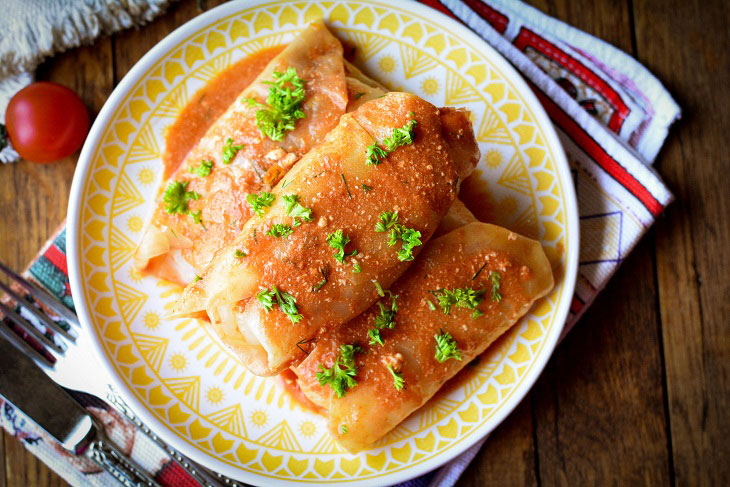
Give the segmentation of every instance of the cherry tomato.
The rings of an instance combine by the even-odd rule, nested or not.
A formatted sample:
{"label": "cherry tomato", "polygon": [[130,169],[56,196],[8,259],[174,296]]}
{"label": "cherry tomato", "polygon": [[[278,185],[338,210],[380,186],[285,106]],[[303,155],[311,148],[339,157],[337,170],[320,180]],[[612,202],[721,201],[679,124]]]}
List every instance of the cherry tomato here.
{"label": "cherry tomato", "polygon": [[5,116],[5,123],[11,144],[21,157],[30,161],[44,163],[55,161],[72,154],[81,146],[89,130],[89,115],[80,97],[70,89],[58,84],[49,82],[38,82],[25,87],[14,95],[8,104]]}

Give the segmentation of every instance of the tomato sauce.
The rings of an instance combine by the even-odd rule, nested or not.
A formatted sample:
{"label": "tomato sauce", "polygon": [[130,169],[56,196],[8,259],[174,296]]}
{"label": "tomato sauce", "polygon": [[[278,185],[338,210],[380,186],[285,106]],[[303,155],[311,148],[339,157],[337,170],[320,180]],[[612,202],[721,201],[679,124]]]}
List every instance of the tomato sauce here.
{"label": "tomato sauce", "polygon": [[283,50],[286,46],[278,46],[262,50],[246,58],[239,61],[226,69],[200,89],[187,104],[175,121],[167,130],[165,151],[163,155],[163,161],[165,169],[164,178],[169,178],[177,169],[193,146],[203,137],[208,129],[225,111],[245,88],[250,85],[270,61]]}

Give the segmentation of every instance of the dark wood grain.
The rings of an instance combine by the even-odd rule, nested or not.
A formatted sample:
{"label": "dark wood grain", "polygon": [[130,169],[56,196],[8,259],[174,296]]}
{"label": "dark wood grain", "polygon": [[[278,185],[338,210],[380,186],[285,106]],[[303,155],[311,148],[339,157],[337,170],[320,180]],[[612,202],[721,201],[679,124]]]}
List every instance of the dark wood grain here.
{"label": "dark wood grain", "polygon": [[662,380],[662,368],[655,299],[656,295],[652,254],[653,239],[650,235],[639,244],[577,326],[560,346],[534,390],[539,473],[541,485],[667,485],[670,479]]}
{"label": "dark wood grain", "polygon": [[[78,153],[57,163],[42,165],[22,161],[16,164],[0,167],[0,204],[3,209],[0,215],[0,260],[17,269],[23,269],[36,254],[44,243],[65,219],[69,192]],[[82,47],[60,55],[42,65],[37,72],[38,79],[55,81],[71,88],[82,97],[92,116],[96,115],[113,88],[111,56],[111,40],[106,38],[98,41],[92,46]],[[17,440],[3,432],[5,451],[5,479],[7,487],[50,486],[63,485],[64,481],[24,449]]]}
{"label": "dark wood grain", "polygon": [[506,486],[522,486],[526,487],[538,485],[534,442],[533,437],[533,422],[531,401],[529,395],[522,402],[502,424],[493,432],[465,472],[458,484],[459,487]]}
{"label": "dark wood grain", "polygon": [[[678,198],[658,225],[656,258],[670,420],[672,454],[677,485],[727,485],[730,481],[730,441],[730,333],[728,325],[730,313],[730,160],[727,155],[730,97],[730,58],[728,54],[730,9],[727,2],[642,0],[634,2],[638,58],[663,80],[684,109],[683,120],[658,160],[657,166]],[[673,15],[656,15],[661,11],[671,11]]]}

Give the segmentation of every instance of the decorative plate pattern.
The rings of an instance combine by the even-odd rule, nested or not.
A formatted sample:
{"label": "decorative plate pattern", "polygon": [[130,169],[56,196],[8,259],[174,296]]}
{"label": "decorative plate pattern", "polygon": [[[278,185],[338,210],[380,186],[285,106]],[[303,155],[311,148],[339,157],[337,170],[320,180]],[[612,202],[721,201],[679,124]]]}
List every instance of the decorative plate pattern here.
{"label": "decorative plate pattern", "polygon": [[[107,102],[86,143],[72,193],[70,242],[73,292],[84,323],[94,334],[102,359],[109,367],[128,401],[165,439],[191,457],[230,476],[255,484],[299,482],[322,484],[356,480],[372,484],[392,483],[431,469],[453,457],[495,427],[523,396],[548,358],[561,330],[573,288],[577,242],[577,213],[567,164],[549,122],[524,84],[498,55],[455,23],[418,4],[392,5],[354,0],[343,2],[306,2],[229,4],[202,15],[171,35],[140,61]],[[165,319],[166,309],[181,289],[134,273],[132,258],[161,176],[165,132],[192,94],[229,65],[261,49],[290,41],[307,22],[324,17],[338,37],[357,48],[356,62],[392,89],[411,91],[436,104],[469,107],[482,153],[475,190],[481,196],[479,213],[517,231],[541,239],[556,271],[557,287],[493,347],[459,386],[436,398],[387,435],[373,450],[357,455],[346,454],[331,440],[324,419],[303,410],[280,390],[275,380],[252,376],[199,321]]]}

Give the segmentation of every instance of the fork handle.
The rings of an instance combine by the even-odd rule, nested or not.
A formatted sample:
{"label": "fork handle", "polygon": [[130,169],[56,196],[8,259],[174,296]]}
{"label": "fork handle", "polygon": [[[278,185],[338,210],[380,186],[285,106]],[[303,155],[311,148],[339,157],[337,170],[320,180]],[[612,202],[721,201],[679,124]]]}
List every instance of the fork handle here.
{"label": "fork handle", "polygon": [[136,426],[137,430],[143,434],[167,453],[175,463],[188,473],[196,482],[205,487],[246,487],[246,485],[228,478],[220,474],[215,474],[216,479],[206,470],[191,461],[171,446],[166,443],[138,418],[111,386],[107,386],[106,399],[116,410],[120,412],[131,422]]}
{"label": "fork handle", "polygon": [[110,474],[125,487],[161,487],[152,477],[145,473],[143,469],[118,449],[112,442],[108,441],[104,438],[97,438],[89,444],[86,455]]}

